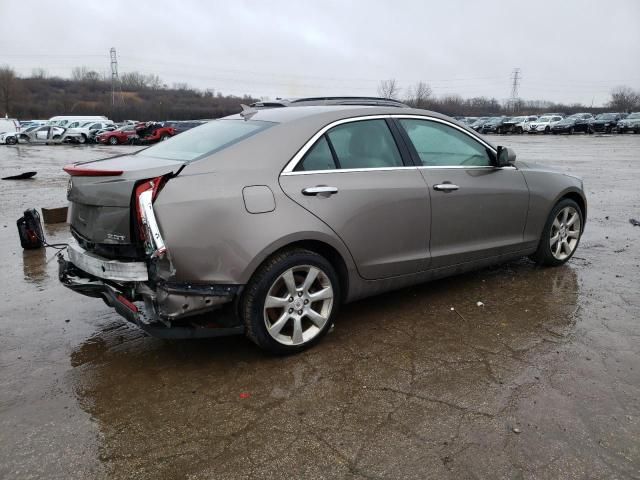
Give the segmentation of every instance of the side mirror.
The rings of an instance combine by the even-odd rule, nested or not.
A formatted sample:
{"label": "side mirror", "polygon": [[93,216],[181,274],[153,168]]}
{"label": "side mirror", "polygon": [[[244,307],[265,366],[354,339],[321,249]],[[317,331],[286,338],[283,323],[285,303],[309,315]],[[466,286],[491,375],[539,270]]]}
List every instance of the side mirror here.
{"label": "side mirror", "polygon": [[496,161],[498,167],[512,166],[515,162],[516,158],[516,155],[514,150],[508,147],[498,146],[497,151],[497,163]]}

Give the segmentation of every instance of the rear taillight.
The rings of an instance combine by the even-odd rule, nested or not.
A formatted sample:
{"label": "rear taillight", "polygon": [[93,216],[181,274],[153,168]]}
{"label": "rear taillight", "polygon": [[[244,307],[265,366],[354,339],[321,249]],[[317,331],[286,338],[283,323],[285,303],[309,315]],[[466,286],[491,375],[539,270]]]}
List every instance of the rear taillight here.
{"label": "rear taillight", "polygon": [[63,170],[71,176],[118,176],[122,175],[123,171],[121,170],[115,170],[95,169],[85,168],[80,165],[75,165],[71,164],[63,167]]}
{"label": "rear taillight", "polygon": [[150,180],[146,180],[136,186],[134,194],[134,198],[136,215],[136,224],[140,240],[144,242],[145,252],[152,257],[160,257],[166,253],[166,247],[160,232],[153,208],[153,203],[167,179],[168,178],[160,176]]}

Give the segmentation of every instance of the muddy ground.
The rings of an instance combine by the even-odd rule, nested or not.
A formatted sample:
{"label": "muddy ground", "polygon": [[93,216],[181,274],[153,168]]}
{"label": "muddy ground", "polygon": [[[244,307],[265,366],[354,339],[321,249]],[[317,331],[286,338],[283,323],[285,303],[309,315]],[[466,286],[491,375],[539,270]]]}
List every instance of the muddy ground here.
{"label": "muddy ground", "polygon": [[[67,180],[60,167],[66,163],[127,151],[130,147],[62,146],[0,147],[1,176],[22,170],[38,170],[34,181],[0,182],[0,273],[0,478],[218,478],[223,478],[610,479],[640,478],[640,227],[631,226],[629,218],[640,218],[640,136],[492,137],[492,141],[514,146],[520,158],[534,160],[584,177],[590,205],[586,231],[576,256],[567,266],[542,270],[526,260],[416,287],[345,306],[327,339],[309,352],[286,358],[268,357],[242,337],[197,341],[164,341],[151,338],[129,326],[100,301],[84,298],[59,286],[53,251],[22,252],[14,223],[25,208],[64,206]],[[63,241],[70,236],[64,226],[46,229],[50,241]]]}

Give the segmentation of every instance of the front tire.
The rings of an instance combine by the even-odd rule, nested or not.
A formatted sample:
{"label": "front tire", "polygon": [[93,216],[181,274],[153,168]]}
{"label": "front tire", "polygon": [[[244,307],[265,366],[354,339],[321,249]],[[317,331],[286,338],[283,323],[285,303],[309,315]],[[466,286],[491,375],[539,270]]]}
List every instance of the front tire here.
{"label": "front tire", "polygon": [[578,246],[582,233],[582,227],[584,223],[584,219],[582,210],[574,200],[568,199],[563,199],[557,203],[550,213],[544,228],[537,251],[531,258],[539,265],[546,266],[558,266],[567,262],[574,254]]}
{"label": "front tire", "polygon": [[304,249],[291,249],[275,254],[256,272],[246,288],[241,304],[241,312],[247,336],[261,348],[275,354],[285,354],[296,353],[306,349],[317,343],[327,332],[330,328],[338,308],[341,296],[339,281],[334,268],[325,258],[314,252]]}
{"label": "front tire", "polygon": [[111,145],[117,145],[118,143],[118,139],[114,136],[113,136],[109,138],[108,143]]}
{"label": "front tire", "polygon": [[6,144],[9,145],[13,145],[17,144],[17,138],[15,137],[8,137],[6,140]]}

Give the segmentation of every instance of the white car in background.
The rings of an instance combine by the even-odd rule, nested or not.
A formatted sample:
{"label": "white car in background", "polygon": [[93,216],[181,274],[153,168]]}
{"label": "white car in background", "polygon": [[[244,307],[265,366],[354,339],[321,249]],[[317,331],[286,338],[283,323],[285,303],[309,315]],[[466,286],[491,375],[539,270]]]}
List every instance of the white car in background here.
{"label": "white car in background", "polygon": [[114,123],[110,120],[104,121],[74,122],[69,125],[67,132],[80,135],[79,139],[79,143],[85,143],[94,137],[94,133],[99,130],[105,130],[111,127],[114,127]]}
{"label": "white car in background", "polygon": [[81,134],[78,133],[68,132],[68,129],[62,127],[51,125],[32,127],[15,134],[17,138],[17,143],[32,144],[48,144],[71,143],[81,143]]}
{"label": "white car in background", "polygon": [[529,128],[528,133],[542,133],[547,134],[551,132],[551,127],[561,121],[563,117],[559,115],[546,115],[539,117],[536,121],[529,123]]}
{"label": "white car in background", "polygon": [[20,123],[15,119],[4,118],[0,118],[0,144],[16,144],[15,137],[16,133],[20,131]]}

